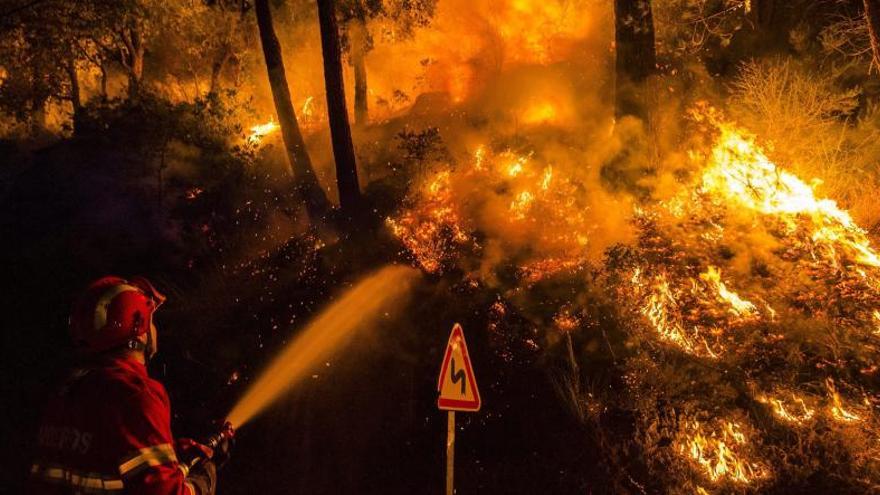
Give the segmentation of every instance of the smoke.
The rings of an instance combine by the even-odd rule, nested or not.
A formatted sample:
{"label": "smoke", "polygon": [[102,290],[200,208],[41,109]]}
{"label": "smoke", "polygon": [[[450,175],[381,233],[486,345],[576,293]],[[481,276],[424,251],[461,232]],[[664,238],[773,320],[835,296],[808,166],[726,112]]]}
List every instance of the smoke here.
{"label": "smoke", "polygon": [[[381,131],[371,130],[365,147],[359,147],[361,164],[401,162],[394,152],[371,149],[369,142],[389,143],[401,129],[413,134],[436,128],[441,151],[402,163],[413,178],[404,208],[388,221],[425,270],[441,271],[454,265],[494,285],[513,274],[533,282],[555,273],[598,262],[611,245],[632,241],[631,213],[635,202],[650,192],[652,160],[645,124],[637,119],[613,120],[613,20],[608,4],[584,1],[538,1],[482,2],[441,1],[430,29],[418,30],[413,38],[384,44],[381,37],[367,59],[371,95],[406,95],[406,109],[391,109]],[[372,107],[373,121],[380,120],[386,107]],[[393,31],[385,25],[380,31],[393,38]]]}
{"label": "smoke", "polygon": [[[408,181],[403,205],[389,216],[388,224],[418,265],[430,272],[459,270],[494,286],[510,289],[530,285],[558,274],[604,264],[609,247],[634,244],[641,232],[640,211],[686,202],[698,182],[717,133],[686,116],[697,101],[706,100],[723,106],[720,89],[702,67],[694,66],[653,77],[641,89],[649,108],[647,119],[614,117],[613,15],[606,1],[478,1],[450,0],[439,2],[431,26],[406,35],[387,19],[368,23],[375,44],[366,57],[371,125],[354,131],[364,188],[372,182]],[[764,229],[749,229],[754,220],[747,212],[732,210],[725,219],[730,230],[743,235],[726,235],[723,247],[724,273],[746,280],[779,258],[779,237]],[[306,14],[294,18],[279,16],[280,22],[293,25],[285,46],[289,53],[288,76],[297,99],[323,102],[316,26]],[[325,186],[332,191],[332,156],[326,131],[312,131],[309,145]],[[672,238],[691,239],[694,225],[676,216],[655,221]],[[761,85],[762,75],[753,70],[752,85],[770,95],[760,101],[775,101],[772,84]],[[739,103],[753,101],[739,90]],[[345,75],[350,89],[354,76],[349,70]],[[762,115],[768,126],[773,124],[773,115]]]}

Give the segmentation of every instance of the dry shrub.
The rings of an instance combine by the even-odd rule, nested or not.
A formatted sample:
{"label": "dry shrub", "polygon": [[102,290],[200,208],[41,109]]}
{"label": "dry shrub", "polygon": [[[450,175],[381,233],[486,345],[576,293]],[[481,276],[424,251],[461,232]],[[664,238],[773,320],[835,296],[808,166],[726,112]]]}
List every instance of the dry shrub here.
{"label": "dry shrub", "polygon": [[792,60],[769,60],[743,63],[740,73],[731,86],[730,111],[738,121],[757,134],[768,150],[771,158],[803,177],[820,180],[819,195],[835,199],[852,212],[861,224],[873,229],[880,224],[880,209],[873,197],[880,183],[880,174],[875,157],[880,153],[880,131],[875,123],[880,115],[874,109],[866,109],[860,102],[861,88],[841,88],[834,73],[810,71]]}
{"label": "dry shrub", "polygon": [[828,24],[824,26],[819,34],[819,40],[823,52],[828,55],[841,57],[845,60],[852,61],[872,68],[870,37],[866,19],[860,10],[853,13],[834,16]]}
{"label": "dry shrub", "polygon": [[681,56],[697,55],[708,45],[728,46],[737,32],[747,25],[747,13],[750,8],[748,0],[656,0],[652,3],[658,39],[658,48],[661,54]]}

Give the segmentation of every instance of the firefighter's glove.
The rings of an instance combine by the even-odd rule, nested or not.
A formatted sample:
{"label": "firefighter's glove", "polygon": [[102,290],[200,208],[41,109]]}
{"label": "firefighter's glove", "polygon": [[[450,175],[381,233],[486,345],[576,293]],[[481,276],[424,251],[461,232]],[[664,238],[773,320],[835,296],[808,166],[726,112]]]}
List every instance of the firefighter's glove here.
{"label": "firefighter's glove", "polygon": [[214,460],[218,468],[222,468],[231,457],[231,453],[235,443],[235,438],[232,436],[224,436],[217,446],[214,450],[213,460]]}
{"label": "firefighter's glove", "polygon": [[214,454],[213,458],[218,468],[222,468],[231,456],[231,452],[235,442],[235,431],[231,423],[227,422],[222,425],[221,430],[222,434],[221,438],[214,450]]}
{"label": "firefighter's glove", "polygon": [[192,467],[187,476],[186,480],[195,487],[198,495],[215,495],[217,477],[215,463],[210,459],[205,459]]}
{"label": "firefighter's glove", "polygon": [[194,460],[200,458],[205,459],[209,459],[213,458],[214,452],[211,448],[188,438],[181,438],[176,440],[176,451],[179,462],[186,465],[192,465]]}

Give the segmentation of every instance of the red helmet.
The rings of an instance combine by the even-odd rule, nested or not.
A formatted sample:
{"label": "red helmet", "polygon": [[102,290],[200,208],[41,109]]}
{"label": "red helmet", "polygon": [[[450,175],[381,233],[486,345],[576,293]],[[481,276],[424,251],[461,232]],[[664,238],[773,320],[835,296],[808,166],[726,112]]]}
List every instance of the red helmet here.
{"label": "red helmet", "polygon": [[108,276],[97,280],[91,284],[74,304],[69,321],[70,332],[74,345],[79,349],[94,353],[101,352],[119,347],[149,331],[153,313],[167,299],[149,281],[141,277],[134,277],[130,281],[114,276]]}

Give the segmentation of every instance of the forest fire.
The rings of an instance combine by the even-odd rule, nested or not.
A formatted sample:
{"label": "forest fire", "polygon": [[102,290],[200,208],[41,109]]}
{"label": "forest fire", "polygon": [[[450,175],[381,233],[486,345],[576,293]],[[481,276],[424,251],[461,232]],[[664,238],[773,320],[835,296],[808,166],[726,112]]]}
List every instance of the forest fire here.
{"label": "forest fire", "polygon": [[700,274],[700,278],[711,286],[717,293],[719,298],[730,305],[730,310],[735,316],[753,315],[756,311],[755,305],[748,301],[743,299],[737,294],[729,290],[721,279],[720,271],[715,266],[709,266],[706,272]]}
{"label": "forest fire", "polygon": [[[781,242],[804,251],[815,270],[823,270],[830,281],[840,270],[863,280],[866,294],[877,293],[877,255],[864,232],[846,212],[838,208],[833,200],[816,198],[813,188],[771,162],[751,138],[744,137],[744,133],[728,123],[717,123],[718,137],[695,190],[682,192],[684,196],[665,212],[676,219],[692,215],[717,215],[720,207],[733,223],[726,228],[735,230],[756,221],[769,221]],[[728,287],[718,267],[710,263],[699,275],[699,282],[692,278],[670,282],[664,273],[657,274],[642,311],[660,335],[691,353],[716,357],[719,351],[706,341],[706,333],[724,332],[728,327],[746,323],[751,317],[772,319],[776,312],[767,304],[764,317],[755,304]],[[702,306],[708,312],[712,295],[729,308],[728,324],[708,329],[695,324],[692,330],[684,330],[689,309],[680,309],[679,304]],[[703,222],[719,232],[711,235],[700,234],[700,243],[714,244],[741,234],[726,232],[721,223],[706,217]],[[642,273],[656,273],[656,267],[644,266],[632,278],[638,292],[642,292]],[[738,220],[739,207],[759,215]],[[687,203],[700,206],[682,212],[681,205]]]}
{"label": "forest fire", "polygon": [[[577,182],[554,169],[552,163],[542,163],[529,153],[519,154],[507,149],[494,153],[479,145],[467,161],[453,169],[444,169],[428,177],[425,182],[409,200],[409,207],[387,221],[394,234],[400,238],[422,268],[430,272],[440,271],[441,265],[454,263],[460,250],[476,252],[483,248],[475,239],[476,225],[471,207],[487,208],[484,213],[497,218],[498,226],[532,237],[547,251],[538,251],[539,257],[522,264],[520,269],[533,283],[560,271],[576,268],[587,260],[583,249],[589,243],[590,231],[598,228],[591,224],[587,206],[571,197],[569,193],[578,187]],[[480,198],[485,191],[497,191],[486,201]]]}
{"label": "forest fire", "polygon": [[[677,240],[683,250],[689,249],[706,264],[697,278],[686,274],[693,269],[658,260],[662,266],[638,265],[629,281],[643,302],[640,311],[661,340],[690,355],[724,362],[744,372],[752,367],[742,357],[776,351],[786,340],[785,332],[777,337],[768,336],[762,344],[760,334],[775,326],[778,313],[764,299],[792,314],[792,288],[784,284],[775,288],[740,278],[741,284],[753,292],[754,298],[746,298],[731,288],[710,252],[745,235],[746,229],[767,228],[771,237],[788,251],[777,250],[780,264],[797,263],[809,268],[812,278],[833,288],[826,296],[833,300],[837,290],[849,295],[846,311],[865,316],[873,314],[877,300],[877,255],[864,230],[832,200],[817,198],[813,187],[775,165],[745,132],[728,123],[714,122],[717,137],[694,189],[682,192],[682,198],[641,213],[641,223],[652,230],[662,225],[674,230],[685,225],[699,229]],[[766,478],[772,470],[767,465],[743,460],[739,449],[747,444],[734,423],[729,422],[705,433],[706,424],[692,423],[684,429],[687,440],[680,449],[681,454],[696,462],[711,482],[751,483]],[[849,426],[866,420],[839,393],[832,377],[827,376],[821,389],[791,383],[771,394],[753,392],[753,400],[767,405],[779,422],[799,428],[817,428],[816,421],[830,421]],[[864,341],[873,330],[873,320],[858,318],[846,321],[851,340]],[[874,436],[877,426],[872,416],[869,430]],[[831,367],[846,374],[843,363]],[[663,216],[674,219],[664,224]]]}
{"label": "forest fire", "polygon": [[[72,379],[93,376],[78,368],[125,358],[165,386],[172,403],[139,408],[173,420],[175,431],[195,439],[210,429],[207,418],[224,416],[239,428],[239,452],[221,477],[222,493],[277,492],[281,486],[303,493],[439,493],[438,433],[447,428],[447,493],[872,493],[880,491],[880,226],[880,0],[355,0],[56,1],[8,0],[0,13],[0,211],[9,242],[0,245],[14,339],[4,360],[15,363],[7,394],[27,399],[8,418],[24,433],[1,449],[0,486],[24,494],[29,473],[81,492],[92,475],[134,492],[116,464],[72,463],[45,431],[125,430],[124,425],[71,424],[69,418],[136,417],[113,400],[87,402],[102,414],[57,414],[41,425],[35,406],[55,368],[73,363]],[[113,288],[82,312],[95,331],[117,294],[149,299],[158,327],[101,349],[78,334],[59,335],[75,295],[98,275],[114,275]],[[450,392],[486,391],[480,410],[444,415],[435,400],[438,355],[454,323],[468,333],[469,352],[450,358]],[[187,471],[164,459],[179,485],[210,474],[212,459],[201,457]],[[52,403],[90,399],[65,384]],[[37,450],[46,474],[18,458]],[[77,473],[58,478],[55,465]],[[161,354],[149,361],[157,338]]]}
{"label": "forest fire", "polygon": [[[835,290],[850,295],[852,314],[869,316],[868,320],[846,320],[859,340],[875,333],[875,308],[879,305],[877,255],[864,230],[832,200],[818,198],[813,187],[773,163],[747,132],[717,118],[718,113],[709,108],[695,118],[695,122],[711,121],[714,140],[708,153],[690,152],[690,156],[699,163],[699,173],[670,200],[635,207],[632,220],[645,240],[670,237],[670,244],[646,245],[626,277],[622,291],[632,295],[632,307],[654,333],[647,338],[693,357],[741,373],[753,366],[742,360],[784,346],[788,337],[780,326],[780,317],[792,321],[794,289],[781,283],[776,289],[731,265],[728,258],[719,256],[719,246],[753,234],[755,228],[766,229],[774,244],[786,246],[787,252],[774,247],[780,268],[792,262],[809,268],[813,280],[827,281],[832,291],[823,297],[835,298]],[[444,266],[475,266],[468,258],[479,257],[484,245],[493,242],[468,209],[468,204],[484,201],[487,191],[508,191],[507,222],[538,231],[567,246],[560,258],[553,243],[518,265],[519,280],[525,287],[590,264],[582,249],[591,241],[586,219],[571,200],[557,201],[557,189],[571,185],[562,168],[543,163],[533,154],[492,153],[479,146],[470,163],[448,168],[427,177],[400,216],[387,220],[394,234],[401,239],[424,270],[442,272]],[[731,421],[710,415],[708,420],[689,420],[678,427],[680,457],[691,462],[704,481],[717,486],[761,484],[774,477],[773,463],[759,460],[764,440],[761,426],[752,424],[745,433],[743,420]],[[838,391],[832,378],[828,376],[819,390],[794,383],[768,382],[774,393],[761,392],[759,387],[748,394],[753,402],[764,404],[778,423],[808,430],[829,421],[842,425],[869,424],[875,429],[873,417],[866,421]],[[573,332],[572,324],[565,324],[566,332]],[[704,399],[707,410],[714,404]]]}
{"label": "forest fire", "polygon": [[456,246],[468,243],[471,238],[460,225],[460,220],[454,206],[450,182],[451,172],[443,171],[434,176],[421,192],[427,219],[422,220],[409,216],[404,216],[398,219],[387,219],[387,223],[392,232],[404,242],[420,266],[429,273],[441,271],[445,260],[454,255]]}

